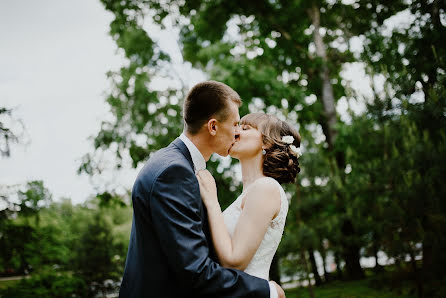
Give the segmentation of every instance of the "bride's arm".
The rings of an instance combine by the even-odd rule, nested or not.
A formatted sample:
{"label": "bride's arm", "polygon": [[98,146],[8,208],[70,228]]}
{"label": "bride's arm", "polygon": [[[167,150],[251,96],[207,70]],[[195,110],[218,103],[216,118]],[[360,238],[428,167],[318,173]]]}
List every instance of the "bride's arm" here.
{"label": "bride's arm", "polygon": [[202,198],[208,212],[208,218],[215,250],[222,266],[243,270],[246,268],[257,250],[264,236],[271,221],[278,214],[280,207],[280,192],[276,185],[267,179],[263,179],[250,187],[249,191],[245,196],[245,201],[244,206],[232,238],[229,234],[225,225],[222,212],[218,200],[215,182],[211,174],[207,171],[200,171],[197,176],[200,184],[200,190]]}

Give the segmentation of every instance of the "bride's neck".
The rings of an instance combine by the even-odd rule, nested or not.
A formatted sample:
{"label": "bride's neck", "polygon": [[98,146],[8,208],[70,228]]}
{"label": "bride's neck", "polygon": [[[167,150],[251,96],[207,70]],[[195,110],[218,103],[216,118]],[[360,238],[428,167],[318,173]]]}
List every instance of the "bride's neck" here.
{"label": "bride's neck", "polygon": [[261,155],[260,156],[256,156],[252,158],[240,160],[242,171],[242,175],[243,191],[245,191],[249,185],[255,181],[256,180],[262,177],[265,177],[263,173],[263,159]]}

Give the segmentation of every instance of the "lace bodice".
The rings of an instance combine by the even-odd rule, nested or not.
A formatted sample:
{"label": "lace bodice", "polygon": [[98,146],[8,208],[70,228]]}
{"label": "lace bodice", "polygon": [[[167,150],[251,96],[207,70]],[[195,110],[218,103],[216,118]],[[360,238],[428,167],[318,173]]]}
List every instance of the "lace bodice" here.
{"label": "lace bodice", "polygon": [[[259,247],[247,267],[244,271],[249,274],[255,276],[268,280],[269,280],[269,271],[273,257],[281,240],[288,210],[288,201],[285,192],[279,183],[275,179],[268,177],[259,179],[269,179],[280,188],[281,204],[279,213],[271,222]],[[224,220],[229,233],[232,236],[234,232],[240,216],[242,212],[242,200],[245,195],[245,191],[223,212]]]}

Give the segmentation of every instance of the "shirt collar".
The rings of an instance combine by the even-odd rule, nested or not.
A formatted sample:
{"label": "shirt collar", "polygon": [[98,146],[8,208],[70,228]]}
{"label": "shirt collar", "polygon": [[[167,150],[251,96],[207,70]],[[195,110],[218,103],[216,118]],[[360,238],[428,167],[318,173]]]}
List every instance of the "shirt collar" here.
{"label": "shirt collar", "polygon": [[195,172],[197,172],[206,168],[206,162],[203,156],[196,146],[193,143],[184,133],[182,133],[179,138],[182,140],[188,149],[191,155],[192,161],[194,166]]}

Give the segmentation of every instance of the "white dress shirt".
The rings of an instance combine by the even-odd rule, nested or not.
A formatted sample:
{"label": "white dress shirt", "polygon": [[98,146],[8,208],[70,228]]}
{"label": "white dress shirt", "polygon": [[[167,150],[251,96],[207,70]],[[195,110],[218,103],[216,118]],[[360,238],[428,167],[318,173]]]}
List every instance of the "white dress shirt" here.
{"label": "white dress shirt", "polygon": [[196,146],[193,143],[184,133],[182,133],[179,138],[182,140],[188,149],[191,155],[193,164],[194,166],[195,173],[199,172],[198,171],[206,169],[206,162],[203,156]]}
{"label": "white dress shirt", "polygon": [[[193,143],[184,133],[182,133],[179,138],[182,140],[188,149],[191,155],[192,160],[194,167],[195,173],[199,172],[198,171],[206,169],[206,162],[203,156],[196,146]],[[278,294],[275,285],[270,282],[269,281],[270,293],[270,298],[278,298]]]}

